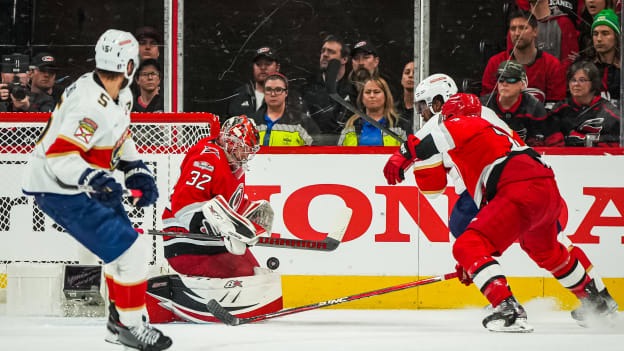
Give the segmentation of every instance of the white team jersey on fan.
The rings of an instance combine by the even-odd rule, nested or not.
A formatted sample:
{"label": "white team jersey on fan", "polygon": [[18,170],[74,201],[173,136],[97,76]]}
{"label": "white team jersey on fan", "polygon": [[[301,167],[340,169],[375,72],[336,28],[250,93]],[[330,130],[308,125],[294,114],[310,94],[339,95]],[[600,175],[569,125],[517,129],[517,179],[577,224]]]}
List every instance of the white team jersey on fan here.
{"label": "white team jersey on fan", "polygon": [[[447,152],[443,152],[425,160],[420,160],[414,163],[414,168],[421,168],[430,167],[442,162],[453,182],[455,188],[455,192],[459,195],[465,191],[466,187],[456,166]],[[481,118],[500,128],[505,131],[511,136],[513,132],[512,129],[501,119],[497,116],[495,112],[488,107],[482,106]],[[415,133],[415,136],[422,140],[425,136],[429,134],[435,125],[441,123],[439,112],[430,118],[424,126]],[[431,197],[435,197],[440,194],[431,194]]]}
{"label": "white team jersey on fan", "polygon": [[84,75],[66,89],[59,104],[58,104],[32,153],[23,185],[23,190],[28,193],[45,192],[64,194],[76,194],[82,192],[77,187],[79,178],[87,168],[113,170],[120,159],[131,161],[138,159],[138,153],[129,133],[130,115],[132,104],[132,93],[128,87],[121,89],[117,104],[100,83],[96,82],[95,73],[91,72]]}

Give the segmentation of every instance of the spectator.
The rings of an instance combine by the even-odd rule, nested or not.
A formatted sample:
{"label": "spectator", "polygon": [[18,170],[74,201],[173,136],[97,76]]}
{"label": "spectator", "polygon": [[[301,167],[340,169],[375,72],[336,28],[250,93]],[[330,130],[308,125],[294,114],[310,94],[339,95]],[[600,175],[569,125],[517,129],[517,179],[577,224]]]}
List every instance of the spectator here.
{"label": "spectator", "polygon": [[607,100],[600,96],[601,84],[601,76],[599,70],[593,63],[586,61],[578,61],[571,66],[567,74],[570,97],[558,104],[552,113],[551,118],[557,120],[564,138],[566,146],[619,146],[620,126],[620,114],[616,107]]}
{"label": "spectator", "polygon": [[308,146],[313,144],[313,137],[317,136],[319,132],[318,127],[310,118],[308,114],[286,106],[286,100],[288,96],[288,81],[286,77],[280,73],[276,72],[268,75],[264,82],[263,90],[265,103],[262,108],[253,115],[253,117],[260,135],[260,145],[267,146]]}
{"label": "spectator", "polygon": [[29,81],[28,68],[28,56],[19,54],[2,55],[2,84],[0,84],[0,95],[7,112],[51,112],[55,106],[54,99],[46,94],[32,93],[28,86]]}
{"label": "spectator", "polygon": [[159,63],[154,59],[145,59],[140,63],[135,79],[139,93],[135,98],[133,106],[132,112],[163,112],[164,110],[163,101],[159,93],[160,89],[160,79],[161,69]]}
{"label": "spectator", "polygon": [[592,25],[591,30],[593,37],[593,48],[590,53],[589,57],[590,61],[594,62],[601,74],[602,80],[601,92],[603,97],[615,104],[619,104],[620,91],[620,28],[618,18],[612,9],[606,9],[597,14]]}
{"label": "spectator", "polygon": [[402,74],[401,83],[403,90],[402,96],[395,104],[395,109],[400,116],[404,119],[413,123],[414,119],[414,61],[410,61],[404,66]]}
{"label": "spectator", "polygon": [[499,53],[490,58],[483,75],[481,95],[491,94],[495,90],[497,78],[497,70],[501,62],[507,60],[513,60],[524,65],[528,79],[528,87],[539,90],[544,96],[546,102],[552,103],[565,99],[565,71],[557,58],[536,48],[535,42],[538,32],[536,19],[527,11],[518,11],[510,14],[509,29],[514,49],[509,51]]}
{"label": "spectator", "polygon": [[592,50],[593,46],[592,31],[591,29],[595,16],[602,11],[606,9],[615,9],[614,0],[584,0],[584,10],[582,13],[578,27],[579,31],[579,47],[583,55],[587,56],[588,51]]}
{"label": "spectator", "polygon": [[[554,10],[560,11],[567,15],[570,20],[576,25],[581,21],[581,15],[583,11],[584,7],[584,0],[549,0],[549,7]],[[529,0],[517,0],[518,7],[524,10],[530,10]]]}
{"label": "spectator", "polygon": [[269,47],[262,47],[256,50],[253,60],[253,80],[243,85],[236,89],[235,94],[229,104],[228,111],[228,116],[246,115],[250,116],[260,109],[263,104],[264,98],[264,86],[265,80],[271,73],[279,72],[280,66],[278,59],[273,49]]}
{"label": "spectator", "polygon": [[152,27],[141,27],[136,31],[135,36],[139,43],[139,58],[141,62],[147,59],[151,59],[158,60],[160,54],[159,49],[159,45],[162,45],[163,42],[162,37],[159,32]]}
{"label": "spectator", "polygon": [[538,22],[537,31],[538,35],[536,40],[537,48],[554,56],[562,63],[565,69],[571,65],[579,51],[578,44],[577,32],[573,22],[562,12],[556,7],[553,8],[549,7],[548,0],[529,0],[532,12]]}
{"label": "spectator", "polygon": [[319,62],[319,71],[312,77],[308,81],[304,89],[303,100],[306,110],[309,111],[311,119],[319,126],[321,134],[315,142],[319,145],[336,145],[339,135],[348,117],[348,111],[343,107],[330,98],[325,85],[325,74],[329,61],[333,59],[338,59],[341,64],[337,78],[337,93],[343,98],[348,101],[355,101],[357,98],[357,93],[354,87],[349,80],[345,77],[346,69],[346,65],[349,58],[349,50],[342,40],[332,35],[328,35],[323,41]]}
{"label": "spectator", "polygon": [[[397,114],[394,108],[394,102],[388,84],[383,78],[378,77],[370,79],[364,84],[364,88],[359,92],[357,103],[359,108],[364,110],[366,114],[404,139],[412,132],[411,121],[404,120]],[[357,115],[353,115],[347,122],[341,134],[338,145],[345,146],[399,146],[401,143]]]}
{"label": "spectator", "polygon": [[555,131],[554,127],[548,125],[547,114],[541,102],[540,102],[530,94],[522,91],[527,85],[527,75],[524,66],[514,61],[502,61],[497,70],[497,93],[490,95],[486,95],[481,97],[482,104],[491,109],[530,146],[543,146],[557,143],[557,140],[549,138],[546,142],[546,136],[550,136]]}
{"label": "spectator", "polygon": [[379,71],[378,67],[379,63],[379,58],[375,48],[367,41],[360,41],[354,45],[351,52],[351,56],[353,71],[356,71],[361,68],[365,68],[373,78],[379,75]]}
{"label": "spectator", "polygon": [[56,59],[51,53],[38,53],[33,59],[30,66],[31,70],[31,92],[51,96],[55,103],[59,102],[64,89],[55,85],[57,72],[59,67],[57,65]]}

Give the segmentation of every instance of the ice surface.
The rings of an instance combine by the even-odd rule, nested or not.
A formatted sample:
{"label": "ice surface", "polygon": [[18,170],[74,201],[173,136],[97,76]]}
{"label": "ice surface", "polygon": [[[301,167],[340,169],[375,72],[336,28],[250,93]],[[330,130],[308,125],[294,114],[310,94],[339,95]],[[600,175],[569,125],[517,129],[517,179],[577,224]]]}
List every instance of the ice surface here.
{"label": "ice surface", "polygon": [[[554,311],[548,303],[536,302],[525,304],[529,317],[529,321],[535,328],[535,332],[530,334],[499,334],[489,332],[481,326],[481,320],[487,312],[479,309],[450,310],[315,310],[256,323],[231,327],[220,324],[195,325],[185,324],[160,325],[161,329],[173,338],[174,343],[171,350],[234,351],[252,350],[257,351],[323,351],[346,350],[371,351],[432,350],[489,351],[501,350],[510,351],[607,351],[624,350],[624,323],[622,311],[618,315],[612,328],[585,329],[576,325],[567,311]],[[52,350],[75,351],[121,350],[124,348],[103,342],[105,318],[29,318],[0,316],[0,350]]]}

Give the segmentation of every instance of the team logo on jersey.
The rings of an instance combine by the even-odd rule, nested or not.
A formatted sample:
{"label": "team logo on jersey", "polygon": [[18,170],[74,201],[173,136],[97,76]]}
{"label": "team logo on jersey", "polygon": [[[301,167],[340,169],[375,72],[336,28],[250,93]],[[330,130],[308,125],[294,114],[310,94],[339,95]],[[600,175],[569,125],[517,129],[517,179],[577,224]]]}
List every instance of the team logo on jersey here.
{"label": "team logo on jersey", "polygon": [[193,167],[205,170],[210,172],[214,171],[214,167],[209,163],[205,161],[194,161],[193,163]]}
{"label": "team logo on jersey", "polygon": [[242,281],[238,280],[229,280],[224,286],[224,288],[229,288],[240,287],[243,288]]}
{"label": "team logo on jersey", "polygon": [[243,183],[240,183],[237,188],[232,194],[228,203],[233,210],[238,210],[244,196],[244,187]]}
{"label": "team logo on jersey", "polygon": [[200,154],[213,154],[220,158],[220,156],[218,150],[212,146],[206,145],[203,150]]}
{"label": "team logo on jersey", "polygon": [[86,144],[88,144],[93,136],[94,132],[97,130],[98,126],[94,121],[88,118],[85,118],[79,121],[79,125],[76,130],[74,134],[75,137]]}

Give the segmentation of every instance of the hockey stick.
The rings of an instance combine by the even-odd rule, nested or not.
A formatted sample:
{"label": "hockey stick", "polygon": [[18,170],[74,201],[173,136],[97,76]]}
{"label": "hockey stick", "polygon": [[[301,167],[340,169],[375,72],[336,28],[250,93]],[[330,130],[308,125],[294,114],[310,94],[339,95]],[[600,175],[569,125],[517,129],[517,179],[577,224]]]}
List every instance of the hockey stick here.
{"label": "hockey stick", "polygon": [[[337,214],[335,224],[332,228],[327,237],[323,240],[318,241],[267,237],[260,237],[258,241],[254,246],[259,246],[277,248],[283,248],[307,250],[318,251],[334,251],[339,245],[346,231],[352,215],[352,210],[346,207]],[[195,239],[209,241],[222,241],[221,237],[212,236],[202,233],[168,232],[169,231],[148,230],[146,234],[161,236],[170,236],[174,237]]]}
{"label": "hockey stick", "polygon": [[401,143],[406,142],[401,137],[360,110],[356,107],[345,100],[337,93],[337,78],[340,67],[340,61],[337,59],[333,59],[329,61],[325,74],[326,87],[330,97],[348,110],[361,117],[374,126],[395,139]]}
{"label": "hockey stick", "polygon": [[219,304],[215,299],[211,299],[207,304],[207,310],[215,316],[219,320],[225,324],[233,326],[261,321],[306,311],[312,310],[344,303],[356,300],[384,294],[433,283],[451,279],[457,277],[457,273],[453,272],[439,276],[398,285],[386,288],[325,301],[304,306],[296,307],[266,314],[247,318],[239,318],[230,313],[227,309]]}

